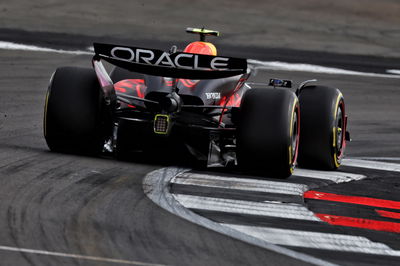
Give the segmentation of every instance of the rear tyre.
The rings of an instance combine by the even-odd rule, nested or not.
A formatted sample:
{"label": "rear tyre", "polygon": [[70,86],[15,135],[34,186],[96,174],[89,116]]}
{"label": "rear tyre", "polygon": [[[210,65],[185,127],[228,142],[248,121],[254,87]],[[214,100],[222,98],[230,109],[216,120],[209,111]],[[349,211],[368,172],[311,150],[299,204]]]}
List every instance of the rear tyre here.
{"label": "rear tyre", "polygon": [[319,169],[332,170],[337,169],[341,163],[346,145],[345,135],[346,129],[346,120],[344,99],[340,91],[334,88],[322,86],[307,86],[301,90],[299,97],[301,112],[301,135],[299,149],[299,165],[303,167]]}
{"label": "rear tyre", "polygon": [[300,112],[298,100],[294,93],[288,90],[275,88],[277,89],[252,89],[247,91],[242,100],[237,131],[237,154],[239,166],[250,172],[260,175],[272,175],[282,178],[286,178],[292,174],[296,163],[299,138]]}
{"label": "rear tyre", "polygon": [[57,68],[52,77],[47,92],[44,113],[44,134],[48,147],[53,151],[59,152],[92,154],[101,153],[106,136],[110,134],[111,128],[111,123],[105,107],[100,86],[95,73],[93,69],[70,67]]}

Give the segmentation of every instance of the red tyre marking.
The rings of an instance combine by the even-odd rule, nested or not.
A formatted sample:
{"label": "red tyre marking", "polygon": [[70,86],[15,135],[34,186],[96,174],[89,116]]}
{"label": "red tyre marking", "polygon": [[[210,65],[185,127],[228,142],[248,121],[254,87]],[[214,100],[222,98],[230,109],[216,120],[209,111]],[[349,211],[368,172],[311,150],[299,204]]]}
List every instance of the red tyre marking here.
{"label": "red tyre marking", "polygon": [[400,219],[400,213],[387,211],[383,210],[375,210],[379,215],[383,217],[396,219]]}
{"label": "red tyre marking", "polygon": [[340,226],[355,227],[360,228],[380,231],[400,233],[400,223],[389,222],[358,218],[350,217],[340,216],[325,214],[315,214],[319,219],[332,225]]}
{"label": "red tyre marking", "polygon": [[371,206],[376,207],[396,209],[400,209],[400,202],[388,200],[372,198],[367,197],[351,196],[342,195],[315,191],[308,191],[303,194],[304,198],[310,199],[330,201],[347,203],[363,205]]}

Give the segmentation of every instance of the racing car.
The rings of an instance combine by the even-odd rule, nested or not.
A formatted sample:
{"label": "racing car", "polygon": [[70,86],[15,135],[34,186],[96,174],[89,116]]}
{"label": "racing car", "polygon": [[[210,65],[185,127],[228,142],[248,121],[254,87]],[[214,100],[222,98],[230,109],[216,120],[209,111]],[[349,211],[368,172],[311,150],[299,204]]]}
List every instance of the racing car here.
{"label": "racing car", "polygon": [[[200,40],[188,44],[183,51],[178,51],[175,45],[169,51],[112,44],[94,43],[93,68],[59,67],[52,75],[46,96],[44,111],[44,136],[50,151],[83,154],[98,154],[102,152],[110,152],[118,156],[141,153],[163,153],[167,156],[184,149],[207,167],[233,165],[250,173],[266,176],[289,177],[298,163],[302,167],[321,169],[335,169],[340,166],[349,136],[347,130],[347,118],[343,96],[339,89],[314,84],[315,80],[304,81],[295,89],[291,89],[292,81],[273,78],[264,83],[253,83],[248,81],[252,71],[245,59],[218,55],[215,45],[205,40],[207,36],[219,36],[219,32],[202,28],[186,28],[187,33],[200,34]],[[114,66],[110,73],[105,69],[104,61]]]}

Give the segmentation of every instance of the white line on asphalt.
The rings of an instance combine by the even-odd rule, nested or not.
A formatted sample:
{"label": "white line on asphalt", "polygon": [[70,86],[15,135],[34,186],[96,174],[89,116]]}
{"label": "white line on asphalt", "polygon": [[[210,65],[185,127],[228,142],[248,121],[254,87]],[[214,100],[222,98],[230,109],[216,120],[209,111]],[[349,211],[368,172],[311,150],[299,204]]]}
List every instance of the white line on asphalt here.
{"label": "white line on asphalt", "polygon": [[130,260],[126,260],[109,258],[83,255],[66,253],[58,252],[54,252],[50,251],[33,249],[21,248],[9,246],[4,246],[0,245],[0,251],[5,251],[25,253],[40,255],[52,256],[68,258],[86,260],[96,261],[110,263],[126,264],[130,265],[153,266],[161,266],[164,264],[158,264],[148,263]]}
{"label": "white line on asphalt", "polygon": [[391,74],[400,75],[400,70],[396,69],[389,69],[387,70],[386,71],[386,72]]}
{"label": "white line on asphalt", "polygon": [[353,159],[343,159],[342,164],[342,165],[347,166],[364,168],[371,169],[389,171],[400,172],[400,164],[383,162],[367,160]]}
{"label": "white line on asphalt", "polygon": [[290,63],[275,61],[270,61],[248,60],[248,63],[256,69],[267,70],[295,71],[316,73],[329,74],[345,75],[358,76],[374,77],[385,78],[394,78],[399,79],[400,75],[383,74],[354,71],[341,69],[308,64],[300,63]]}
{"label": "white line on asphalt", "polygon": [[[321,66],[301,63],[291,63],[275,61],[262,61],[250,59],[248,61],[250,67],[252,67],[255,69],[278,70],[287,71],[296,71],[316,73],[329,74],[345,75],[360,76],[375,77],[386,78],[400,78],[400,75],[396,75],[399,73],[393,73],[395,75],[387,74],[382,74],[361,72]],[[93,51],[90,46],[87,50],[65,50],[42,47],[31,45],[21,44],[12,42],[0,41],[0,49],[9,50],[19,50],[28,51],[47,52],[80,55],[93,55]]]}
{"label": "white line on asphalt", "polygon": [[299,176],[313,178],[317,179],[330,180],[336,183],[340,183],[352,181],[356,180],[360,180],[366,178],[366,176],[365,175],[349,173],[336,171],[322,171],[296,168],[293,174],[295,176]]}
{"label": "white line on asphalt", "polygon": [[186,208],[232,213],[263,216],[284,218],[289,219],[295,219],[313,221],[320,221],[312,212],[302,205],[293,203],[267,202],[252,202],[248,201],[217,198],[197,196],[178,194],[173,194],[176,200]]}
{"label": "white line on asphalt", "polygon": [[370,240],[364,237],[339,234],[324,233],[296,230],[261,227],[240,225],[228,224],[223,224],[226,226],[251,236],[257,237],[278,245],[293,246],[307,248],[323,249],[336,251],[353,252],[380,255],[400,256],[400,251],[394,250],[384,244],[370,241]]}
{"label": "white line on asphalt", "polygon": [[7,50],[19,50],[26,51],[45,52],[58,53],[62,54],[83,55],[93,55],[93,53],[88,51],[74,50],[65,50],[48,48],[31,45],[20,44],[11,42],[0,41],[0,49]]}
{"label": "white line on asphalt", "polygon": [[187,172],[175,177],[171,181],[171,183],[187,185],[191,185],[204,187],[208,187],[228,189],[233,189],[246,191],[250,191],[272,193],[284,194],[291,195],[297,195],[301,196],[304,192],[308,190],[307,185],[301,184],[290,183],[255,179],[245,178],[238,178],[225,176],[221,176],[202,174]]}
{"label": "white line on asphalt", "polygon": [[400,161],[400,157],[355,157],[357,158],[353,157],[351,159],[367,160],[378,161]]}

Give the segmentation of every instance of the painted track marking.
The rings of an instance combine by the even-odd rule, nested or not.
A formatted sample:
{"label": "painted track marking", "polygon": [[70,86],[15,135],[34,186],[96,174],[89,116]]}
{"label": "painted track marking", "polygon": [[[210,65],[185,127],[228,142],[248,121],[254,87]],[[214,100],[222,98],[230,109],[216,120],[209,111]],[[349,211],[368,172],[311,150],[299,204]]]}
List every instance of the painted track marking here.
{"label": "painted track marking", "polygon": [[224,199],[218,198],[196,196],[188,195],[174,194],[175,199],[182,204],[185,208],[194,209],[232,213],[252,215],[256,215],[292,219],[296,219],[312,221],[320,221],[312,212],[302,205],[298,204],[276,203],[258,202],[254,202],[239,200]]}
{"label": "painted track marking", "polygon": [[365,161],[365,160],[374,161],[400,161],[400,157],[356,157],[358,158],[354,158],[352,159],[357,159]]}
{"label": "painted track marking", "polygon": [[316,179],[329,180],[334,182],[335,183],[339,183],[348,182],[356,180],[360,180],[366,178],[366,176],[365,175],[357,174],[342,172],[326,171],[322,171],[303,169],[295,169],[294,174],[295,176],[299,176],[312,178]]}
{"label": "painted track marking", "polygon": [[375,220],[351,217],[342,216],[316,213],[315,215],[324,221],[332,225],[341,226],[360,228],[387,232],[400,233],[400,223]]}
{"label": "painted track marking", "polygon": [[[313,226],[305,230],[284,229],[279,225],[276,229],[271,222],[263,223],[271,226],[260,225],[256,226],[238,223],[233,224],[224,218],[220,221],[228,221],[226,222],[216,223],[196,214],[191,211],[210,211],[220,217],[233,217],[232,214],[246,215],[263,217],[265,219],[283,219],[287,223],[294,223],[303,220],[304,225],[316,226],[315,222],[323,224],[326,217],[321,217],[317,214],[312,213],[302,205],[294,203],[295,197],[292,203],[252,201],[230,199],[225,196],[217,197],[210,197],[211,192],[202,192],[197,191],[195,195],[190,195],[190,190],[201,187],[217,189],[218,193],[225,193],[224,191],[234,190],[245,198],[253,192],[262,192],[266,195],[272,194],[279,195],[289,195],[302,198],[300,192],[308,189],[308,184],[289,183],[282,181],[275,181],[223,176],[219,175],[215,176],[211,175],[187,172],[183,173],[177,173],[170,178],[170,184],[175,185],[186,186],[184,194],[169,194],[169,188],[163,188],[162,192],[181,204],[182,211],[176,212],[177,207],[170,201],[166,209],[182,217],[182,212],[187,220],[203,225],[206,219],[214,226],[206,227],[230,235],[242,240],[240,233],[248,242],[248,237],[252,237],[261,241],[263,247],[266,243],[287,246],[345,252],[356,254],[385,255],[395,257],[400,257],[400,251],[393,249],[385,244],[372,241],[365,237],[340,234],[325,231],[327,227],[319,227],[318,232],[314,232]],[[310,179],[320,180],[326,185],[365,179],[365,175],[350,173],[317,171],[302,169],[296,169],[294,176],[289,180],[295,180],[296,176],[307,177],[306,183],[315,185]],[[345,159],[343,165],[362,168],[367,165],[372,169],[395,171],[399,171],[400,165],[396,164],[355,159]],[[154,202],[159,202],[160,197],[149,196]],[[236,231],[224,231],[228,228]],[[322,265],[328,263],[324,261]],[[200,218],[201,222],[196,221]],[[206,193],[205,196],[200,195]]]}
{"label": "painted track marking", "polygon": [[266,61],[252,60],[248,60],[249,64],[255,69],[270,70],[295,71],[308,72],[314,73],[333,74],[340,75],[363,76],[369,77],[388,78],[400,78],[400,75],[396,72],[386,72],[392,74],[386,74],[370,73],[355,71],[336,68],[322,66],[302,63],[291,63],[276,61]]}
{"label": "painted track marking", "polygon": [[367,197],[354,196],[342,195],[331,193],[322,192],[310,190],[304,193],[304,198],[318,200],[330,201],[346,203],[362,205],[377,207],[383,208],[400,209],[400,202],[398,201],[379,199]]}
{"label": "painted track marking", "polygon": [[174,177],[190,170],[170,167],[157,170],[147,174],[143,181],[143,189],[147,197],[153,201],[154,203],[175,215],[194,223],[209,229],[257,246],[261,247],[277,256],[282,256],[291,258],[303,262],[305,262],[316,265],[330,266],[337,265],[327,261],[319,259],[315,257],[283,247],[273,244],[267,240],[248,235],[221,224],[208,219],[195,213],[184,207],[177,201],[169,191],[170,180]]}
{"label": "painted track marking", "polygon": [[[331,74],[340,75],[363,76],[368,77],[387,78],[391,78],[400,79],[400,75],[395,71],[387,72],[392,74],[383,74],[362,72],[322,66],[302,63],[293,63],[274,61],[262,61],[250,59],[248,61],[250,67],[254,69],[285,71],[296,71],[316,73]],[[21,44],[12,42],[0,41],[0,49],[7,50],[17,50],[39,52],[46,52],[67,54],[80,55],[93,55],[93,47],[89,47],[88,49],[84,50],[77,50],[73,51],[69,50],[53,49],[54,48],[41,47],[33,45]]]}
{"label": "painted track marking", "polygon": [[301,195],[308,190],[307,185],[302,184],[290,183],[274,181],[268,181],[253,179],[247,178],[249,179],[231,177],[221,176],[217,176],[204,174],[192,173],[184,173],[175,177],[171,181],[173,184],[190,185],[205,187],[232,189],[247,191],[251,191],[271,193],[275,193],[291,195]]}
{"label": "painted track marking", "polygon": [[4,246],[0,245],[0,250],[2,251],[6,251],[24,253],[40,255],[51,256],[61,257],[68,258],[84,260],[96,261],[101,262],[112,263],[132,265],[149,266],[163,266],[163,264],[158,264],[148,263],[130,260],[117,259],[101,257],[84,255],[75,254],[49,251],[34,249],[21,248],[8,246]]}
{"label": "painted track marking", "polygon": [[347,166],[363,168],[378,170],[391,171],[396,172],[400,172],[400,164],[383,162],[367,160],[355,159],[343,159],[342,164],[342,165]]}
{"label": "painted track marking", "polygon": [[0,49],[9,50],[34,51],[32,52],[43,52],[58,53],[62,54],[83,55],[93,55],[93,53],[88,51],[76,50],[75,51],[69,50],[56,49],[50,48],[42,47],[31,45],[20,44],[11,42],[0,41]]}
{"label": "painted track marking", "polygon": [[383,217],[395,219],[400,219],[400,213],[396,212],[392,212],[383,210],[375,210],[377,214],[378,214]]}

